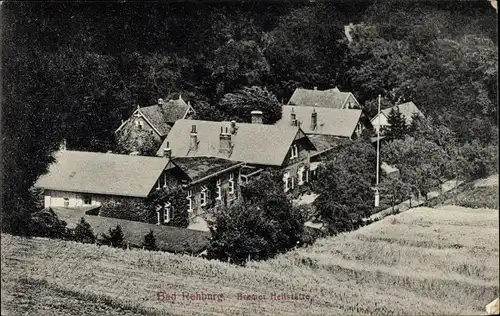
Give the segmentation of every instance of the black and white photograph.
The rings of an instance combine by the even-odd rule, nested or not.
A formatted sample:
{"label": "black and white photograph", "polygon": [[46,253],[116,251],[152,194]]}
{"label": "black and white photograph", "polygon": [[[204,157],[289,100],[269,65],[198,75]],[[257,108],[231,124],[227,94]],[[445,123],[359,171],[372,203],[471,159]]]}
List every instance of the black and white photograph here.
{"label": "black and white photograph", "polygon": [[496,0],[327,0],[30,1],[0,1],[1,292],[1,316],[305,315],[500,315],[499,139],[498,80],[498,13]]}

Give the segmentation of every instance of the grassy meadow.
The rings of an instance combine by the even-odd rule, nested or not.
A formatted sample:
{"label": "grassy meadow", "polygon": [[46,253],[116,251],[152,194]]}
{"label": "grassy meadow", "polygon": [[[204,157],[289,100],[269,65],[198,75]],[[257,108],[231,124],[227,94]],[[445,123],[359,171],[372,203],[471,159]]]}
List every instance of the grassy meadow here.
{"label": "grassy meadow", "polygon": [[[353,232],[319,240],[312,246],[295,250],[266,262],[251,262],[245,267],[237,267],[226,263],[193,257],[138,250],[124,250],[45,239],[31,239],[2,235],[2,315],[216,315],[325,315],[348,314],[384,315],[451,314],[477,315],[484,314],[484,306],[499,295],[499,248],[498,211],[489,209],[468,209],[455,206],[446,206],[439,209],[417,208],[382,220]],[[194,300],[181,298],[182,292],[224,294],[221,300]],[[273,292],[309,295],[310,299],[273,300],[271,296]],[[178,293],[175,301],[158,300],[157,292]],[[237,293],[263,295],[260,300],[240,300]]]}

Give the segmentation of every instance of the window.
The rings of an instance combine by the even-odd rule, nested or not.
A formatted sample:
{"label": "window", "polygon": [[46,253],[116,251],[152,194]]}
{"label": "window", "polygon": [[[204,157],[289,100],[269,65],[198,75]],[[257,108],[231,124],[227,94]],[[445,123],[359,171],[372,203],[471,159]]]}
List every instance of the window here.
{"label": "window", "polygon": [[83,201],[84,205],[91,205],[92,203],[92,199],[91,195],[84,195],[83,197]]}
{"label": "window", "polygon": [[68,208],[69,206],[69,198],[65,197],[64,200],[64,207]]}
{"label": "window", "polygon": [[217,193],[216,201],[217,200],[222,200],[222,194],[221,183],[221,179],[218,179],[216,183]]}
{"label": "window", "polygon": [[189,212],[191,213],[193,210],[193,205],[192,194],[192,190],[188,190],[187,193],[187,198],[189,202],[188,211]]}
{"label": "window", "polygon": [[208,197],[208,190],[206,186],[202,186],[200,199],[201,205],[201,206],[205,206],[207,205]]}
{"label": "window", "polygon": [[234,174],[231,173],[229,176],[229,185],[230,183],[229,190],[229,194],[234,194],[235,188],[234,178]]}
{"label": "window", "polygon": [[284,192],[288,192],[289,190],[289,180],[290,176],[289,172],[285,172],[283,176],[284,186]]}
{"label": "window", "polygon": [[136,118],[135,123],[136,126],[140,131],[143,127],[143,122],[137,119]]}
{"label": "window", "polygon": [[171,204],[170,202],[166,202],[163,209],[164,212],[163,217],[164,223],[169,223],[172,218],[172,209]]}
{"label": "window", "polygon": [[297,145],[292,145],[291,148],[291,157],[289,158],[293,159],[298,157],[298,150]]}

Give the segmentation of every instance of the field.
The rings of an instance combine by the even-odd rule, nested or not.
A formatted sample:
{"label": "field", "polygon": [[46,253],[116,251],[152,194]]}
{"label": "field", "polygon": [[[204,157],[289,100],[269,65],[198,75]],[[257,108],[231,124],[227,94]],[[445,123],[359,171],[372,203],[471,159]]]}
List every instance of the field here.
{"label": "field", "polygon": [[[26,239],[2,234],[2,315],[209,315],[312,315],[357,314],[389,315],[399,314],[484,314],[484,306],[499,295],[499,248],[498,211],[487,209],[469,209],[453,206],[445,206],[440,209],[420,208],[389,217],[351,233],[319,240],[311,247],[296,250],[266,262],[250,262],[247,267],[236,267],[226,263],[164,253],[135,250],[124,251],[106,247],[43,239]],[[195,300],[182,298],[182,293],[224,294],[221,300]],[[309,300],[278,300],[271,296],[272,292],[309,295]],[[176,301],[158,300],[158,292],[177,293]],[[237,293],[263,295],[260,300],[240,300]]]}

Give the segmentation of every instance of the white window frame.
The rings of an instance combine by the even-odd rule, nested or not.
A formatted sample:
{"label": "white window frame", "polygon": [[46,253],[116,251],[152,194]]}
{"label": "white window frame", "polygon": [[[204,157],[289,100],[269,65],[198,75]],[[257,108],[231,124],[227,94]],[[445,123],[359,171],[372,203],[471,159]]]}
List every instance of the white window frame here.
{"label": "white window frame", "polygon": [[216,200],[222,200],[222,190],[221,186],[222,182],[221,179],[217,179],[216,185],[217,191],[217,195]]}
{"label": "white window frame", "polygon": [[202,186],[201,188],[200,201],[200,205],[202,206],[206,206],[208,201],[208,188],[206,186]]}
{"label": "white window frame", "polygon": [[186,197],[188,200],[189,201],[188,212],[191,213],[193,212],[193,203],[192,194],[192,190],[187,190],[187,197]]}
{"label": "white window frame", "polygon": [[172,219],[172,211],[171,204],[170,202],[166,202],[163,209],[163,222],[166,223],[170,222]]}
{"label": "white window frame", "polygon": [[229,175],[229,192],[227,193],[232,194],[234,194],[235,189],[234,180],[234,175],[235,174],[231,173]]}
{"label": "white window frame", "polygon": [[284,186],[284,192],[288,192],[290,188],[288,186],[288,180],[290,177],[290,173],[287,171],[286,171],[283,176]]}
{"label": "white window frame", "polygon": [[291,154],[290,158],[293,159],[297,158],[298,156],[298,148],[296,144],[295,144],[291,146]]}
{"label": "white window frame", "polygon": [[304,174],[305,168],[302,166],[298,168],[297,174],[298,180],[298,184],[299,186],[303,184],[304,184]]}

